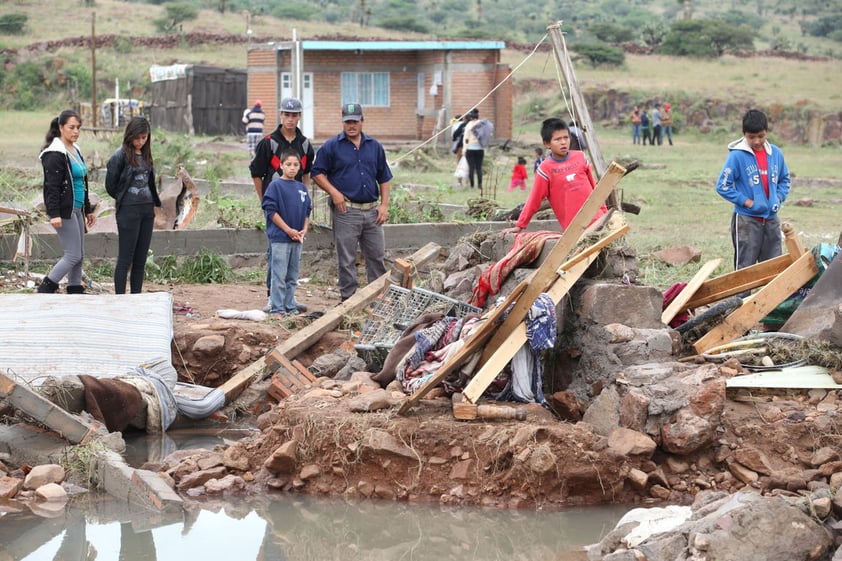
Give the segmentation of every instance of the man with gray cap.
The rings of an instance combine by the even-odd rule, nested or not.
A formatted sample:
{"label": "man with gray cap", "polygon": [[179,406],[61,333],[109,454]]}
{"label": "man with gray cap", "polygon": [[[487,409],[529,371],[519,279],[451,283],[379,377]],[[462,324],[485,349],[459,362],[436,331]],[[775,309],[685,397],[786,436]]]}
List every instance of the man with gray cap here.
{"label": "man with gray cap", "polygon": [[[293,149],[299,154],[301,161],[301,167],[295,178],[309,188],[311,167],[314,160],[314,150],[309,139],[303,135],[298,126],[303,111],[302,102],[298,98],[289,97],[283,99],[279,108],[280,118],[280,124],[272,133],[260,140],[255,149],[255,155],[250,164],[249,168],[258,198],[262,202],[264,192],[272,180],[280,177],[279,170],[281,164],[280,154],[288,149]],[[267,272],[267,297],[271,284],[270,272]],[[267,249],[267,262],[271,264],[271,258]],[[304,312],[304,305],[299,308]]]}
{"label": "man with gray cap", "polygon": [[356,292],[358,286],[356,264],[356,254],[358,245],[364,257],[366,274],[369,283],[386,273],[385,262],[385,240],[382,226],[388,218],[391,172],[383,147],[377,140],[363,133],[363,117],[362,106],[358,103],[347,103],[342,106],[343,132],[327,140],[320,149],[312,171],[313,181],[330,196],[334,237],[337,254],[339,287],[341,299],[346,300]]}

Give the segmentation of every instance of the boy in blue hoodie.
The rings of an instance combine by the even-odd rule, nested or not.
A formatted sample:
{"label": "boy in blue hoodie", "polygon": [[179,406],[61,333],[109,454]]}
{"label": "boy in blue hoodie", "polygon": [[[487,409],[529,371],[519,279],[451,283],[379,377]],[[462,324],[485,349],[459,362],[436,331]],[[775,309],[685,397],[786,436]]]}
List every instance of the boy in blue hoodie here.
{"label": "boy in blue hoodie", "polygon": [[716,184],[717,193],[735,206],[731,222],[731,235],[735,252],[734,263],[735,271],[781,255],[782,236],[779,211],[788,194],[790,187],[790,175],[781,150],[767,141],[768,124],[766,115],[761,110],[751,109],[744,115],[742,124],[743,138],[728,144],[729,153]]}

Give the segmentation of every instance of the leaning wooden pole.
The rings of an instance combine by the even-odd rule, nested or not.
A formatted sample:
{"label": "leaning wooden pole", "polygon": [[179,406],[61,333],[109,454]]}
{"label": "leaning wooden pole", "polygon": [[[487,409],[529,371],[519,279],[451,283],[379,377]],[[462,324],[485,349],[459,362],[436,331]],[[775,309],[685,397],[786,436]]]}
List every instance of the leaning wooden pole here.
{"label": "leaning wooden pole", "polygon": [[[585,136],[589,153],[599,179],[604,175],[608,167],[594,133],[593,123],[573,69],[572,63],[565,45],[561,29],[562,21],[547,26],[548,35],[552,44],[557,63],[561,69],[569,89],[571,101],[580,128]],[[605,202],[608,208],[619,209],[616,194],[613,190]]]}

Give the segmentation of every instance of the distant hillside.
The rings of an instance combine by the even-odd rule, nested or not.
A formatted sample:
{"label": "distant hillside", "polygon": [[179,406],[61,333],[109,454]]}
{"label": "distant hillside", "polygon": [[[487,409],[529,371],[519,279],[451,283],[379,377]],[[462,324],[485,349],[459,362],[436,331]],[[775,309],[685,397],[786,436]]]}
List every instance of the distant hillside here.
{"label": "distant hillside", "polygon": [[[606,87],[629,93],[630,99],[726,95],[732,99],[757,99],[764,103],[794,104],[803,98],[820,107],[838,107],[839,59],[824,63],[792,63],[765,58],[761,61],[683,59],[645,55],[655,51],[643,41],[644,31],[670,24],[685,15],[685,6],[674,0],[606,0],[602,1],[560,0],[554,3],[529,3],[518,0],[452,0],[448,4],[437,0],[318,0],[306,3],[283,0],[186,0],[181,3],[198,8],[195,17],[180,23],[181,33],[162,34],[155,27],[168,13],[165,5],[111,0],[31,0],[1,4],[0,15],[23,13],[29,18],[23,35],[0,35],[0,48],[6,65],[0,68],[0,109],[22,110],[65,106],[68,100],[90,98],[92,86],[91,36],[97,36],[96,65],[97,90],[109,96],[119,82],[122,97],[143,97],[148,85],[148,67],[153,64],[188,63],[243,68],[247,45],[293,38],[350,39],[503,39],[510,47],[504,56],[515,67],[545,34],[547,24],[561,20],[569,44],[591,39],[597,24],[609,22],[634,33],[622,42],[627,53],[625,65],[615,68],[595,68],[577,64],[577,73],[585,88]],[[837,41],[803,35],[802,25],[842,12],[842,0],[778,0],[774,11],[765,7],[771,3],[692,1],[692,18],[714,16],[743,22],[757,30],[756,50],[788,42],[793,52],[820,55],[842,53]],[[547,46],[514,76],[515,82],[554,78]],[[763,80],[754,65],[775,69],[775,75],[788,78]],[[410,31],[396,18],[398,14],[423,24]],[[45,12],[62,25],[40,25]]]}

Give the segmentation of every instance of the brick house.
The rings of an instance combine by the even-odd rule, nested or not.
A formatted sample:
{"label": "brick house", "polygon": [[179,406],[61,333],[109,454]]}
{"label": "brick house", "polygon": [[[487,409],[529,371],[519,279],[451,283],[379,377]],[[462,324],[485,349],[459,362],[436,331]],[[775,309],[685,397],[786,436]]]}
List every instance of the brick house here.
{"label": "brick house", "polygon": [[[300,127],[305,134],[319,143],[341,131],[340,108],[343,103],[355,101],[364,105],[365,132],[382,140],[407,141],[424,140],[445,127],[453,116],[464,112],[488,95],[479,105],[480,117],[490,119],[495,125],[495,138],[510,139],[512,132],[512,83],[504,79],[512,72],[508,65],[501,63],[501,53],[506,44],[497,41],[317,41],[304,40],[251,45],[248,51],[248,104],[259,98],[266,113],[267,131],[278,126],[278,107],[283,97],[294,95],[302,100],[304,109]],[[449,136],[443,133],[437,141],[449,145]]]}

